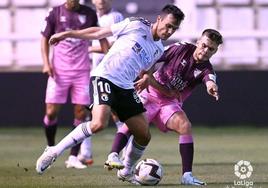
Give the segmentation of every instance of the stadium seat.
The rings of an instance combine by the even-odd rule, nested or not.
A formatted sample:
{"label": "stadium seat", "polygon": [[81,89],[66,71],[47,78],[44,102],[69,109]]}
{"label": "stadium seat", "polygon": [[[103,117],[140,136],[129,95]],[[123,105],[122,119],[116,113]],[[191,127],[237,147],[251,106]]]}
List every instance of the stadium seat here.
{"label": "stadium seat", "polygon": [[261,43],[262,43],[261,46],[261,53],[263,56],[261,60],[261,61],[264,67],[265,66],[267,69],[268,67],[268,53],[267,55],[268,49],[268,39],[264,39],[266,40],[262,40]]}
{"label": "stadium seat", "polygon": [[[237,7],[239,8],[224,8],[221,10],[220,21],[221,25],[221,29],[226,31],[230,31],[234,30],[237,31],[241,30],[242,27],[244,31],[245,30],[252,30],[254,25],[254,13],[252,8],[247,8],[241,7],[242,8]],[[246,21],[241,21],[241,20],[245,20]]]}
{"label": "stadium seat", "polygon": [[1,25],[0,30],[0,38],[5,36],[9,34],[10,34],[11,30],[11,15],[9,10],[4,9],[0,9],[0,21]]}
{"label": "stadium seat", "polygon": [[1,41],[0,44],[0,50],[1,48],[0,57],[0,68],[2,68],[6,66],[11,66],[12,64],[13,53],[12,48],[12,43],[9,41]]}
{"label": "stadium seat", "polygon": [[220,4],[224,4],[223,5],[225,4],[232,5],[243,5],[250,4],[251,0],[218,0],[216,1]]}
{"label": "stadium seat", "polygon": [[212,5],[213,4],[213,0],[196,0],[197,5]]}
{"label": "stadium seat", "polygon": [[25,37],[39,37],[41,29],[44,23],[45,17],[47,13],[47,11],[46,9],[36,8],[34,9],[17,9],[15,16],[15,33],[20,36]]}
{"label": "stadium seat", "polygon": [[200,31],[204,30],[206,28],[211,28],[216,29],[217,27],[217,17],[216,10],[213,8],[201,8],[197,9],[197,30]]}
{"label": "stadium seat", "polygon": [[[256,40],[252,38],[245,38],[243,39],[225,39],[223,46],[224,52],[223,52],[226,56],[225,61],[228,65],[233,66],[242,65],[240,66],[246,65],[244,66],[251,65],[255,65],[258,59],[257,57],[258,51],[258,45]],[[221,30],[225,32],[236,32],[241,31],[241,28],[243,28],[243,31],[253,31],[254,27],[254,16],[253,9],[249,8],[226,8],[222,9],[220,19],[221,26]],[[240,21],[245,20],[247,21]]]}
{"label": "stadium seat", "polygon": [[41,52],[41,47],[40,40],[34,40],[32,41],[18,41],[16,45],[16,65],[19,67],[36,66],[40,66],[42,65]]}
{"label": "stadium seat", "polygon": [[268,4],[268,0],[255,0],[255,3],[262,5],[267,5]]}
{"label": "stadium seat", "polygon": [[[267,31],[268,29],[267,16],[268,18],[268,8],[266,7],[262,7],[264,8],[260,8],[258,14],[259,12],[258,16],[258,20],[257,25],[258,25],[258,29],[262,31]],[[268,66],[268,55],[266,55],[268,51],[268,39],[266,38],[267,39],[262,39],[261,42],[261,54],[263,55],[262,60],[262,62],[266,65],[264,66]]]}
{"label": "stadium seat", "polygon": [[262,30],[266,30],[267,32],[268,26],[267,18],[268,16],[268,7],[264,8],[259,8],[258,13],[258,19],[257,23],[258,25],[258,29]]}
{"label": "stadium seat", "polygon": [[0,3],[0,7],[4,7],[8,6],[9,2],[9,0],[1,0]]}
{"label": "stadium seat", "polygon": [[12,0],[13,5],[20,7],[38,7],[45,6],[47,2],[47,0]]}
{"label": "stadium seat", "polygon": [[241,67],[246,66],[255,66],[258,60],[257,56],[258,54],[258,48],[257,41],[254,39],[226,39],[224,42],[224,52],[223,52],[226,57],[225,59],[225,63],[229,66],[237,66]]}

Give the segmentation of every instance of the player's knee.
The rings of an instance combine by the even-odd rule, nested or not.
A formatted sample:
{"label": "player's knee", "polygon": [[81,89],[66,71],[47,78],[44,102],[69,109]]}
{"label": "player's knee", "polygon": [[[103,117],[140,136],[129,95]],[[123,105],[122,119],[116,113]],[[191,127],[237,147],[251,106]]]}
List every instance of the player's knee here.
{"label": "player's knee", "polygon": [[134,134],[135,139],[137,142],[139,144],[143,146],[144,146],[148,145],[151,139],[151,135],[150,132],[143,132],[145,133],[140,133],[137,135],[135,136]]}
{"label": "player's knee", "polygon": [[53,120],[56,119],[57,115],[57,112],[55,110],[49,109],[46,111],[46,115],[49,120]]}
{"label": "player's knee", "polygon": [[189,121],[186,121],[182,122],[179,126],[179,133],[182,134],[191,134],[192,130],[191,132],[191,123]]}
{"label": "player's knee", "polygon": [[79,120],[85,119],[86,115],[86,112],[84,108],[75,108],[74,111],[74,115],[76,119],[81,119]]}
{"label": "player's knee", "polygon": [[91,122],[90,126],[91,128],[92,133],[95,133],[100,131],[104,129],[105,127],[104,123],[98,122]]}

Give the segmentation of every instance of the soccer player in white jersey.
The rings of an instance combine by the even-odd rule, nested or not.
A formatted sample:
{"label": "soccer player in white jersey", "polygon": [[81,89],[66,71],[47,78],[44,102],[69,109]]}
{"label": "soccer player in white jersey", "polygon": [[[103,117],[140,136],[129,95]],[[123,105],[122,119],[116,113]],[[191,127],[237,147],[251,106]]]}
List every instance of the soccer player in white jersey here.
{"label": "soccer player in white jersey", "polygon": [[[98,19],[98,23],[100,27],[107,27],[111,25],[119,22],[123,20],[123,15],[119,12],[113,9],[112,6],[112,0],[93,0],[92,2],[95,6]],[[82,163],[87,164],[91,162],[92,156],[92,150],[91,137],[86,138],[81,144],[80,151],[80,155],[79,153],[78,157]],[[104,56],[104,54],[100,45],[99,40],[94,40],[93,39],[92,44],[93,45],[88,48],[92,58],[92,69],[93,69],[100,63]],[[119,127],[123,124],[123,123],[118,120],[117,116],[113,115],[113,119],[118,128]],[[107,38],[108,41],[110,46],[111,46],[116,39],[114,36],[112,36]]]}
{"label": "soccer player in white jersey", "polygon": [[50,44],[55,44],[67,37],[72,37],[91,40],[104,38],[114,35],[118,37],[109,51],[98,66],[91,73],[90,91],[92,98],[92,120],[81,124],[64,138],[56,145],[52,147],[48,147],[39,158],[36,163],[36,170],[40,175],[50,166],[63,151],[76,144],[107,126],[112,108],[117,114],[121,122],[125,122],[134,137],[127,147],[124,163],[121,162],[118,156],[115,156],[116,160],[110,165],[119,169],[118,174],[119,179],[128,181],[132,183],[136,182],[134,178],[132,170],[135,164],[141,157],[151,138],[149,130],[149,125],[144,114],[145,110],[135,90],[135,84],[133,82],[139,75],[143,71],[149,70],[152,66],[161,56],[164,50],[162,40],[167,40],[178,28],[184,18],[183,12],[174,5],[166,5],[162,10],[160,15],[157,16],[156,22],[152,24],[148,21],[142,18],[128,18],[123,21],[108,27],[93,27],[82,30],[75,30],[67,31],[53,35],[50,40]]}

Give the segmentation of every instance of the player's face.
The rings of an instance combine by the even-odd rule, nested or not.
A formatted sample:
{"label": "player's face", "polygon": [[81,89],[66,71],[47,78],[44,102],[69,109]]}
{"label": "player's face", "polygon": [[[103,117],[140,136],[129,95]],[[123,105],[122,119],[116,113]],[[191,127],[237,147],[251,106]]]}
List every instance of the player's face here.
{"label": "player's face", "polygon": [[161,16],[158,17],[157,22],[157,26],[156,33],[158,38],[162,40],[166,40],[179,28],[180,22],[179,23],[175,17],[171,14],[169,14],[163,17]]}
{"label": "player's face", "polygon": [[79,0],[68,0],[66,1],[68,9],[74,10],[75,9],[78,7],[79,7]]}
{"label": "player's face", "polygon": [[195,60],[200,61],[206,61],[208,60],[217,52],[218,48],[218,44],[215,42],[214,42],[206,36],[202,36],[197,42],[196,47],[197,45],[196,51],[195,49],[194,56]]}
{"label": "player's face", "polygon": [[112,0],[94,0],[92,1],[98,11],[104,12],[108,12],[111,8]]}

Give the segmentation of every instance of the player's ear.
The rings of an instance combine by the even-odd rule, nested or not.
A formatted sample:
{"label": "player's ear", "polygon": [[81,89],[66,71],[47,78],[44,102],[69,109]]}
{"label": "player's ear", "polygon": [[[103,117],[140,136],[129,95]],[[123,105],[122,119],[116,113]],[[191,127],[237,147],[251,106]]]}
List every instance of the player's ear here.
{"label": "player's ear", "polygon": [[196,46],[198,46],[200,42],[200,39],[197,39],[196,44]]}
{"label": "player's ear", "polygon": [[161,21],[162,18],[161,15],[158,15],[157,18],[157,22]]}

